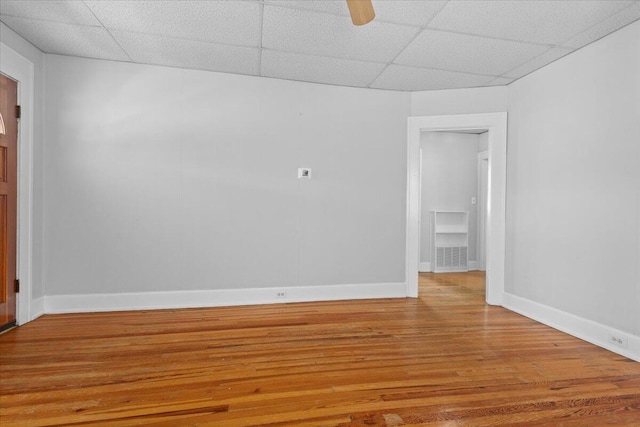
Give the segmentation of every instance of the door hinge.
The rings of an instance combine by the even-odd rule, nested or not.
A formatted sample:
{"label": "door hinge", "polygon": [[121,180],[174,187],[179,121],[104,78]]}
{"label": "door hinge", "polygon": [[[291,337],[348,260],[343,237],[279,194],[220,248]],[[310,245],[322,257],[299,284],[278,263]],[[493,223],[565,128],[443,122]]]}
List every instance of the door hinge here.
{"label": "door hinge", "polygon": [[15,110],[17,120],[21,118],[21,107],[20,105],[16,105]]}
{"label": "door hinge", "polygon": [[14,291],[15,293],[19,293],[20,289],[20,283],[19,279],[15,279],[14,286]]}

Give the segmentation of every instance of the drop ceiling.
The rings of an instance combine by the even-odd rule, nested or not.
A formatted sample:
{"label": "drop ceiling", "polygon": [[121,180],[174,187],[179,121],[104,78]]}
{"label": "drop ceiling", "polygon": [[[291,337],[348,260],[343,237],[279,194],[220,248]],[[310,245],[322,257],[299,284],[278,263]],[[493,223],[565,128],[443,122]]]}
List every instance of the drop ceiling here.
{"label": "drop ceiling", "polygon": [[1,0],[0,20],[45,53],[223,72],[346,86],[408,91],[477,87],[507,84],[640,18],[640,1],[566,1],[550,0],[486,1],[372,0],[377,16],[372,23],[359,27],[352,26],[345,0],[323,0],[111,1],[19,1]]}

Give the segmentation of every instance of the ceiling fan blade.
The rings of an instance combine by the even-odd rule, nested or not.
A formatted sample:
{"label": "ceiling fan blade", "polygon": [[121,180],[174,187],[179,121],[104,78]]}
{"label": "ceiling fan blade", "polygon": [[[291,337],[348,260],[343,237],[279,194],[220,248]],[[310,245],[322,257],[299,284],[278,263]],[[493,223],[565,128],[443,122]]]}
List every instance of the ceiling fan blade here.
{"label": "ceiling fan blade", "polygon": [[350,13],[353,24],[358,26],[366,24],[373,20],[375,16],[375,12],[371,0],[346,0]]}

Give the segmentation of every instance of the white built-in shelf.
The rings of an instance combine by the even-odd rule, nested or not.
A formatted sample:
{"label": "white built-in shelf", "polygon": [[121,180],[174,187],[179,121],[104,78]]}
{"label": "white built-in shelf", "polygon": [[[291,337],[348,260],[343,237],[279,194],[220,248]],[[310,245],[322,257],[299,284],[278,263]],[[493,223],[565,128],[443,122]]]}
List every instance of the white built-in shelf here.
{"label": "white built-in shelf", "polygon": [[431,266],[433,272],[451,272],[468,271],[468,219],[469,215],[467,211],[431,211],[430,225],[431,235]]}

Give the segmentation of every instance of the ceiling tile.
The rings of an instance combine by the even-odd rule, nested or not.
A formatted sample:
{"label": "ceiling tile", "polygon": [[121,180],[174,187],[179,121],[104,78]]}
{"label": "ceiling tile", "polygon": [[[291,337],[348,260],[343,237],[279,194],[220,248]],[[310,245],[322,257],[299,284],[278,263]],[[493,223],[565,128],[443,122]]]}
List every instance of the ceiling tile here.
{"label": "ceiling tile", "polygon": [[295,9],[265,6],[264,15],[263,46],[275,50],[369,61],[382,62],[390,62],[418,32],[417,28],[381,23],[375,21],[365,26],[356,27],[351,22],[350,18]]}
{"label": "ceiling tile", "polygon": [[243,74],[258,75],[260,52],[258,48],[217,44],[205,42],[155,36],[116,30],[112,30],[113,35],[123,48],[135,62],[149,64]]}
{"label": "ceiling tile", "polygon": [[349,10],[346,1],[342,0],[265,0],[265,3],[269,5],[283,7],[289,7],[299,9],[303,9],[325,13],[337,15],[349,16]]}
{"label": "ceiling tile", "polygon": [[261,4],[242,1],[223,1],[118,1],[114,2],[100,1],[90,1],[86,2],[106,28],[196,40],[256,47],[260,45]]}
{"label": "ceiling tile", "polygon": [[[399,0],[387,1],[374,0],[373,4],[376,17],[376,21],[395,23],[404,25],[419,26],[425,26],[448,1],[422,0]],[[349,16],[349,11],[345,0],[266,0],[266,3],[277,6],[290,7],[346,16]]]}
{"label": "ceiling tile", "polygon": [[605,20],[601,22],[563,43],[563,46],[579,48],[603,37],[616,30],[625,26],[630,23],[640,19],[640,1],[636,1],[630,6],[622,10]]}
{"label": "ceiling tile", "polygon": [[373,1],[376,18],[382,21],[407,25],[422,26],[427,25],[436,14],[448,1],[419,0],[421,1],[411,0],[377,1]]}
{"label": "ceiling tile", "polygon": [[377,17],[372,23],[361,27],[352,26],[345,0],[117,0],[56,1],[52,0],[0,0],[0,20],[46,53],[143,63],[290,79],[330,84],[365,87],[375,79],[373,87],[402,90],[422,90],[507,84],[551,62],[640,18],[640,0],[454,0],[373,0]]}
{"label": "ceiling tile", "polygon": [[430,90],[470,87],[480,87],[494,78],[489,76],[484,76],[455,72],[402,66],[398,65],[390,65],[375,81],[370,87],[374,88],[411,91]]}
{"label": "ceiling tile", "polygon": [[547,44],[559,44],[603,20],[630,4],[630,1],[575,1],[571,0],[501,1],[450,1],[431,22],[428,27],[501,38]]}
{"label": "ceiling tile", "polygon": [[514,69],[504,73],[504,77],[519,78],[536,70],[572,52],[572,49],[560,48],[551,48],[539,56],[528,62]]}
{"label": "ceiling tile", "polygon": [[490,75],[500,75],[532,59],[546,50],[545,46],[447,32],[428,30],[424,30],[398,57],[394,62],[399,64],[412,66]]}
{"label": "ceiling tile", "polygon": [[261,70],[261,76],[338,85],[365,87],[375,79],[385,67],[385,64],[334,58],[305,55],[287,52],[282,52],[264,49],[262,53]]}
{"label": "ceiling tile", "polygon": [[3,0],[0,4],[0,14],[26,18],[46,20],[67,23],[86,25],[100,26],[99,22],[85,4],[79,1],[74,2],[70,1],[21,1]]}
{"label": "ceiling tile", "polygon": [[47,21],[26,19],[3,16],[2,20],[5,24],[46,53],[92,58],[123,61],[130,61],[130,59],[105,29],[100,27],[85,26]]}

